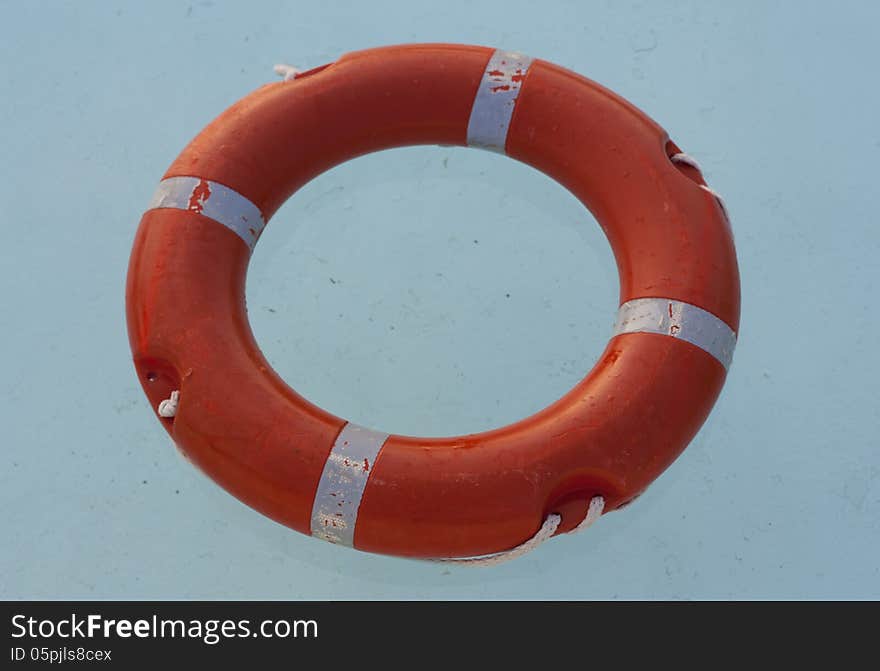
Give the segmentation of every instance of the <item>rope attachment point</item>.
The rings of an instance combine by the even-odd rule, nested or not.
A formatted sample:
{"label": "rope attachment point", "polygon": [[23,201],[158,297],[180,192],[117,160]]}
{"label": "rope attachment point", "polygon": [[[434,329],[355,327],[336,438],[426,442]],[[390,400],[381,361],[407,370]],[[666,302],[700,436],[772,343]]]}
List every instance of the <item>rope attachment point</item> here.
{"label": "rope attachment point", "polygon": [[[680,152],[669,156],[671,162],[686,165],[696,170],[702,174],[702,168],[695,158],[685,152]],[[730,217],[726,204],[720,194],[706,184],[699,184],[700,188],[711,194],[715,198],[719,205],[725,218],[729,223]]]}
{"label": "rope attachment point", "polygon": [[179,403],[180,392],[177,390],[172,391],[169,399],[166,399],[160,402],[158,406],[158,413],[160,417],[167,418],[172,418],[176,415]]}
{"label": "rope attachment point", "polygon": [[305,71],[287,64],[276,64],[273,69],[275,73],[282,77],[284,81],[290,81],[296,78],[297,74],[298,75]]}
{"label": "rope attachment point", "polygon": [[[521,544],[509,550],[481,557],[465,558],[448,558],[431,560],[440,563],[463,565],[474,567],[484,567],[493,566],[510,561],[531,552],[554,535],[562,520],[561,516],[557,514],[550,514],[544,521],[541,527],[536,534]],[[585,517],[581,523],[568,533],[578,533],[590,527],[604,513],[605,499],[601,496],[595,496],[591,500]]]}

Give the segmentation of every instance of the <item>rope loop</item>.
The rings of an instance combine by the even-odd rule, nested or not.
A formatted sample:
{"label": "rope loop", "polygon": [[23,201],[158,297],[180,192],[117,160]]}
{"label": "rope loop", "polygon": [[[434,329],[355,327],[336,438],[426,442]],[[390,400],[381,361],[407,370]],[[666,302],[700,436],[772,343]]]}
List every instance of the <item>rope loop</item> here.
{"label": "rope loop", "polygon": [[[466,558],[447,558],[430,560],[435,562],[473,567],[487,567],[505,563],[529,553],[545,542],[554,535],[561,522],[561,516],[557,514],[549,514],[538,531],[530,538],[521,544],[509,550],[485,556]],[[584,520],[569,533],[578,533],[590,527],[603,513],[605,501],[602,496],[595,496],[591,500]]]}

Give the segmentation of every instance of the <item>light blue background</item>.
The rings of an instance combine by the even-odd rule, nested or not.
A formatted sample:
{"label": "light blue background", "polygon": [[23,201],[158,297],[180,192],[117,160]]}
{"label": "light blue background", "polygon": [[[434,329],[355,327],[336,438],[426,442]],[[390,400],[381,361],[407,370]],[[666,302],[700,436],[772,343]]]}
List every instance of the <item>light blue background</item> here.
{"label": "light blue background", "polygon": [[[0,145],[3,153],[0,341],[2,345],[0,487],[0,597],[15,598],[665,598],[880,597],[880,451],[877,391],[878,286],[877,168],[880,151],[876,3],[730,2],[191,2],[22,2],[0,2]],[[192,136],[221,110],[273,76],[276,61],[312,68],[358,48],[415,41],[448,41],[504,46],[557,62],[606,84],[645,110],[702,163],[710,183],[726,197],[733,219],[743,280],[742,334],[727,386],[709,421],[682,457],[631,508],[605,517],[585,535],[554,539],[531,556],[491,571],[450,567],[357,553],[295,534],[246,508],[194,470],[177,454],[148,407],[130,364],[124,317],[124,277],[135,226],[162,172]],[[591,216],[565,190],[530,168],[485,152],[431,147],[400,150],[360,159],[320,177],[294,197],[271,223],[254,257],[247,290],[252,325],[273,366],[304,395],[339,415],[396,433],[447,434],[487,429],[518,419],[558,398],[589,370],[609,335],[617,300],[617,278],[609,248]]]}

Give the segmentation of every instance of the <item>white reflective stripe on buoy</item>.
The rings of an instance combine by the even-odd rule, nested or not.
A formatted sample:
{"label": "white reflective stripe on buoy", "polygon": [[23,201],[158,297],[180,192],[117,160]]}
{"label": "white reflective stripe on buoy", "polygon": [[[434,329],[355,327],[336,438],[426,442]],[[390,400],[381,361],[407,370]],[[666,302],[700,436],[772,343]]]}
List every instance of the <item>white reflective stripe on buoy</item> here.
{"label": "white reflective stripe on buoy", "polygon": [[664,298],[639,298],[627,302],[620,306],[614,330],[614,335],[639,332],[661,334],[681,339],[701,348],[717,359],[727,370],[730,366],[737,338],[736,333],[722,320],[713,314],[694,305],[676,300]]}
{"label": "white reflective stripe on buoy", "polygon": [[496,50],[488,62],[473,103],[467,131],[467,145],[504,153],[508,130],[516,101],[525,76],[533,59],[529,57],[515,52]]}
{"label": "white reflective stripe on buoy", "polygon": [[336,440],[325,463],[312,508],[311,525],[312,535],[337,544],[353,546],[357,518],[362,496],[377,457],[389,434],[378,432],[348,422],[343,428]]}
{"label": "white reflective stripe on buoy", "polygon": [[148,209],[170,208],[191,211],[216,221],[236,233],[252,251],[266,224],[262,214],[256,205],[238,192],[221,184],[196,177],[169,177],[160,182],[149,205]]}

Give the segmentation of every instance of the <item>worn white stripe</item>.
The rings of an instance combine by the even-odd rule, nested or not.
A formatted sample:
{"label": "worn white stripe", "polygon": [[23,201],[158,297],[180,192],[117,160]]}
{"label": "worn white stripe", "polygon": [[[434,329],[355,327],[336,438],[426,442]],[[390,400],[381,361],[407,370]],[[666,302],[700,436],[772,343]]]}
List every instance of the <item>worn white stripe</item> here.
{"label": "worn white stripe", "polygon": [[664,298],[639,298],[627,302],[620,306],[614,331],[614,335],[639,332],[660,334],[682,339],[706,351],[714,357],[728,370],[731,363],[737,337],[735,332],[722,320],[713,314],[694,305],[676,300]]}
{"label": "worn white stripe", "polygon": [[473,104],[469,121],[467,137],[467,145],[504,153],[508,130],[516,101],[525,76],[532,61],[531,58],[515,52],[496,50],[488,62]]}
{"label": "worn white stripe", "polygon": [[266,223],[258,207],[248,199],[234,190],[221,184],[196,177],[171,177],[161,181],[147,209],[167,208],[180,209],[198,213],[215,221],[232,230],[252,249],[256,243]]}
{"label": "worn white stripe", "polygon": [[337,544],[353,546],[358,511],[363,493],[377,457],[389,434],[374,431],[348,422],[342,430],[336,440],[325,464],[313,504],[311,523],[312,535]]}

